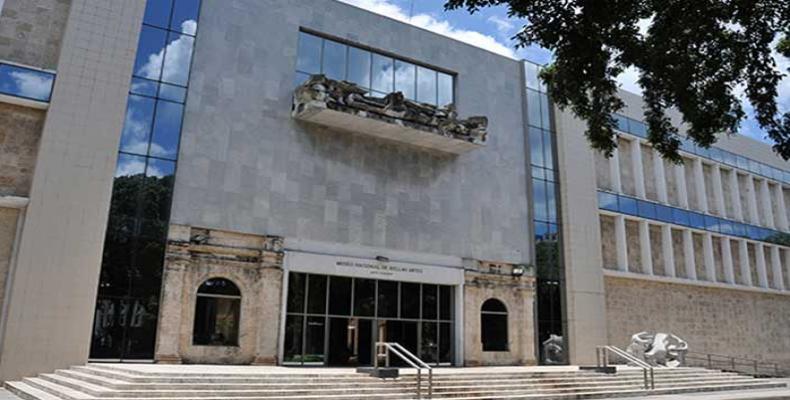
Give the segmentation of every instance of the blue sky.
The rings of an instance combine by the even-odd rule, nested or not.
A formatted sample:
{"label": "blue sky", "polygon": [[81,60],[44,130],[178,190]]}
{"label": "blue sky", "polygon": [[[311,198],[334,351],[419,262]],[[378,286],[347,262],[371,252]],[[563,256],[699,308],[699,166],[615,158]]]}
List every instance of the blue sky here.
{"label": "blue sky", "polygon": [[[444,11],[444,0],[341,0],[341,1],[427,29],[515,59],[525,59],[539,63],[548,63],[551,59],[551,53],[536,46],[524,49],[515,49],[512,37],[524,24],[524,20],[508,19],[505,7],[486,8],[471,16],[466,10]],[[742,122],[741,133],[755,139],[770,143],[751,117]],[[790,78],[785,78],[780,85],[779,90],[780,109],[784,111],[790,110]],[[623,89],[639,93],[640,89],[636,82],[637,76],[636,71],[628,71],[619,77]],[[790,65],[790,61],[782,57],[777,57],[777,61],[782,71],[786,72]],[[743,108],[750,117],[753,110],[747,101]]]}

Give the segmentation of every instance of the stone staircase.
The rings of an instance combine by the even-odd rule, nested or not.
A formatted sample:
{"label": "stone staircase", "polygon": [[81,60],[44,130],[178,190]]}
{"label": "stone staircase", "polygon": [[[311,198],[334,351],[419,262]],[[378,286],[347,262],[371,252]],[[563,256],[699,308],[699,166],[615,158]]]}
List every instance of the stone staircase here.
{"label": "stone staircase", "polygon": [[[384,380],[345,370],[270,368],[264,371],[239,367],[191,366],[151,366],[147,369],[115,364],[90,364],[5,384],[7,388],[24,400],[92,400],[99,399],[130,400],[135,399],[158,400],[186,399],[217,400],[221,399],[250,400],[339,399],[345,400],[416,399],[416,375],[407,374],[398,379]],[[476,368],[472,370],[447,368],[434,370],[433,398],[474,400],[491,399],[588,399],[715,391],[784,388],[784,383],[698,368],[662,369],[655,371],[656,389],[649,391],[643,390],[642,370],[624,369],[613,375],[569,369],[525,369]],[[424,384],[423,398],[427,398],[427,384]]]}

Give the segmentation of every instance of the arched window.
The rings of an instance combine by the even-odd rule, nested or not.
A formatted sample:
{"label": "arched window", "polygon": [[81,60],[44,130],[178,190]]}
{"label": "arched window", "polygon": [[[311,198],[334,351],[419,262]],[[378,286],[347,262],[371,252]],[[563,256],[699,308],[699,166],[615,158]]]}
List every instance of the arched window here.
{"label": "arched window", "polygon": [[206,281],[198,288],[193,331],[193,345],[237,346],[238,342],[240,307],[241,294],[237,286],[229,280],[222,278],[213,278]]}
{"label": "arched window", "polygon": [[481,308],[481,335],[483,351],[508,351],[508,321],[507,310],[504,304],[496,299],[492,298],[485,301]]}

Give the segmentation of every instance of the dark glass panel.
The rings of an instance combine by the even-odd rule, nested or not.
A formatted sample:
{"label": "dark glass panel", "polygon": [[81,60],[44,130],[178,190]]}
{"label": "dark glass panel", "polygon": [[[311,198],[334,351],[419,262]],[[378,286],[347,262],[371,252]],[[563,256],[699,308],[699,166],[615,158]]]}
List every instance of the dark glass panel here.
{"label": "dark glass panel", "polygon": [[393,92],[394,70],[394,59],[373,53],[372,58],[372,82],[371,89],[387,94]]}
{"label": "dark glass panel", "polygon": [[395,60],[395,91],[401,91],[405,97],[412,100],[416,100],[416,65],[399,60]]}
{"label": "dark glass panel", "polygon": [[351,315],[351,308],[352,278],[333,276],[330,279],[330,292],[329,313],[335,315]]}
{"label": "dark glass panel", "polygon": [[437,105],[437,72],[428,68],[418,67],[417,70],[417,99],[419,102]]}
{"label": "dark glass panel", "polygon": [[194,41],[194,37],[178,33],[170,32],[168,36],[168,41],[165,54],[161,80],[165,82],[183,86],[187,86]]}
{"label": "dark glass panel", "polygon": [[325,317],[315,317],[309,316],[307,318],[306,325],[304,353],[304,363],[323,363],[324,359],[324,347],[325,327],[326,321]]}
{"label": "dark glass panel", "polygon": [[206,281],[199,287],[198,292],[200,294],[211,294],[233,296],[241,296],[241,293],[236,285],[228,279],[220,278],[213,278]]}
{"label": "dark glass panel", "polygon": [[422,319],[437,319],[438,294],[436,285],[422,284]]}
{"label": "dark glass panel", "polygon": [[184,33],[192,35],[196,35],[198,15],[200,6],[200,0],[175,0],[171,22],[171,29]]}
{"label": "dark glass panel", "polygon": [[158,83],[147,79],[139,78],[133,78],[130,87],[130,91],[131,93],[143,95],[153,97],[157,97],[157,87]]}
{"label": "dark glass panel", "polygon": [[164,54],[165,44],[167,40],[167,31],[143,25],[139,39],[134,68],[134,75],[153,80],[160,80],[161,77]]}
{"label": "dark glass panel", "polygon": [[451,363],[453,360],[452,352],[453,348],[452,333],[452,324],[448,323],[439,323],[439,362],[444,363]]}
{"label": "dark glass panel", "polygon": [[[287,315],[286,320],[283,355],[284,362],[302,362],[302,346],[304,317],[300,315]],[[292,273],[291,280],[293,277],[294,273]]]}
{"label": "dark glass panel", "polygon": [[419,356],[425,363],[434,364],[438,362],[438,354],[439,350],[438,341],[438,322],[427,322],[423,321],[421,324],[421,343]]}
{"label": "dark glass panel", "polygon": [[378,307],[377,315],[380,317],[391,317],[396,318],[398,315],[398,282],[390,281],[378,281],[378,300],[377,309]]}
{"label": "dark glass panel", "polygon": [[415,283],[401,282],[401,318],[412,318],[416,319],[420,317],[420,284]]}
{"label": "dark glass panel", "polygon": [[371,54],[370,52],[352,47],[349,47],[349,51],[348,80],[362,87],[367,88],[371,88],[371,81],[370,77],[371,73]]}
{"label": "dark glass panel", "polygon": [[488,312],[507,312],[506,306],[500,301],[492,298],[485,301],[481,307],[481,311]]}
{"label": "dark glass panel", "polygon": [[297,63],[296,69],[301,72],[309,74],[319,74],[321,71],[321,55],[322,39],[313,35],[302,32],[300,32],[299,35]]}
{"label": "dark glass panel", "polygon": [[198,296],[195,311],[195,317],[193,329],[193,345],[200,345],[225,346],[238,346],[238,341],[239,320],[240,308],[240,299],[234,299],[210,297]]}
{"label": "dark glass panel", "polygon": [[173,85],[162,83],[160,86],[159,97],[166,100],[169,100],[180,103],[184,103],[186,95],[186,89],[185,87]]}
{"label": "dark glass panel", "polygon": [[441,285],[439,288],[439,319],[444,320],[451,320],[453,313],[453,288],[450,286]]}
{"label": "dark glass panel", "polygon": [[324,40],[322,70],[324,75],[331,79],[340,80],[344,80],[346,77],[346,62],[347,46],[343,44],[328,40]]}
{"label": "dark glass panel", "polygon": [[439,72],[438,75],[438,104],[440,107],[444,107],[450,104],[454,103],[454,93],[453,76]]}
{"label": "dark glass panel", "polygon": [[534,127],[529,127],[529,144],[530,148],[531,164],[543,167],[547,166],[546,165],[544,155],[543,139],[543,135],[542,131],[538,128]]}
{"label": "dark glass panel", "polygon": [[548,221],[548,214],[547,207],[548,201],[546,191],[546,185],[545,181],[540,180],[536,179],[532,179],[533,189],[533,197],[534,219],[544,221]]}
{"label": "dark glass panel", "polygon": [[161,160],[149,158],[146,168],[146,178],[141,190],[143,190],[140,202],[141,213],[143,218],[154,221],[160,221],[166,223],[169,219],[169,212],[171,203],[173,182],[174,183],[175,163],[171,161]]}
{"label": "dark glass panel", "polygon": [[[120,358],[122,354],[124,330],[126,326],[126,313],[121,310],[129,310],[128,302],[124,297],[108,296],[100,294],[97,299],[96,307],[94,316],[93,337],[91,345],[90,356],[93,358]],[[104,268],[101,273],[104,275]],[[103,290],[100,285],[100,292]]]}
{"label": "dark glass panel", "polygon": [[483,351],[508,351],[508,344],[507,315],[503,314],[495,314],[481,313],[481,335]]}
{"label": "dark glass panel", "polygon": [[354,284],[354,315],[359,316],[374,316],[375,300],[375,281],[370,279],[355,279]]}
{"label": "dark glass panel", "polygon": [[148,155],[149,143],[154,114],[154,110],[156,101],[153,99],[136,95],[128,95],[127,108],[125,120],[121,136],[120,151],[141,155]]}
{"label": "dark glass panel", "polygon": [[170,20],[170,17],[173,4],[173,0],[147,0],[143,21],[143,23],[153,25],[162,28],[167,28]]}
{"label": "dark glass panel", "polygon": [[176,159],[178,151],[178,146],[180,138],[183,110],[183,105],[167,101],[158,100],[156,110],[151,143],[149,150],[149,155],[169,159]]}
{"label": "dark glass panel", "polygon": [[327,291],[326,293],[327,285],[327,276],[311,274],[308,277],[308,294],[307,313],[320,314],[326,313]]}
{"label": "dark glass panel", "polygon": [[287,312],[303,313],[305,309],[305,298],[306,274],[302,273],[291,272],[289,275],[288,290]]}

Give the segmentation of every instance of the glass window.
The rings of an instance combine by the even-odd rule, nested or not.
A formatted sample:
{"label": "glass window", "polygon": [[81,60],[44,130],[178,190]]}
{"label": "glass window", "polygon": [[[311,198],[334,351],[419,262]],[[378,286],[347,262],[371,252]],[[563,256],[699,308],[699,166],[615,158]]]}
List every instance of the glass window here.
{"label": "glass window", "polygon": [[330,276],[329,314],[338,315],[350,315],[351,311],[352,279],[346,277]]}
{"label": "glass window", "polygon": [[378,317],[398,317],[398,282],[380,280],[378,283],[378,296],[377,313]]}
{"label": "glass window", "polygon": [[628,122],[627,118],[621,115],[615,113],[614,118],[616,122],[616,129],[617,129],[623,132],[629,132]]}
{"label": "glass window", "polygon": [[540,97],[541,126],[541,127],[547,130],[551,129],[550,122],[551,124],[550,113],[550,109],[547,95],[541,93],[539,97]]}
{"label": "glass window", "polygon": [[656,213],[655,204],[651,202],[639,200],[637,202],[638,215],[645,218],[654,219],[656,218]]}
{"label": "glass window", "polygon": [[525,74],[526,84],[527,88],[538,90],[540,89],[539,69],[538,65],[527,62],[524,63],[525,70]]}
{"label": "glass window", "polygon": [[547,217],[547,222],[557,223],[556,206],[556,184],[547,183],[546,188],[546,202],[548,218]]}
{"label": "glass window", "polygon": [[168,100],[174,101],[180,103],[184,103],[186,95],[186,88],[184,87],[162,83],[160,83],[159,97],[163,99]]}
{"label": "glass window", "polygon": [[308,297],[307,309],[307,313],[322,314],[326,313],[326,298],[327,294],[326,290],[327,284],[327,277],[323,275],[318,275],[310,274],[308,277],[308,289],[307,293]]}
{"label": "glass window", "polygon": [[599,208],[600,208],[612,211],[618,211],[617,201],[617,197],[615,194],[604,192],[598,192],[598,196]]}
{"label": "glass window", "polygon": [[175,162],[171,161],[148,158],[146,169],[146,178],[141,204],[143,218],[152,221],[167,221],[169,218],[169,214],[171,202],[173,179],[175,171]]}
{"label": "glass window", "polygon": [[685,210],[677,208],[672,208],[672,222],[678,225],[687,226],[690,224],[689,217],[689,212]]}
{"label": "glass window", "polygon": [[169,24],[171,11],[173,3],[173,0],[147,0],[144,16],[143,23],[163,28],[167,28]]}
{"label": "glass window", "polygon": [[545,181],[532,178],[533,186],[533,197],[534,219],[544,221],[548,221],[548,217],[547,208],[548,201],[546,191],[546,186]]}
{"label": "glass window", "polygon": [[237,286],[227,279],[213,278],[204,282],[198,289],[193,330],[193,345],[238,346],[239,321],[241,294]]}
{"label": "glass window", "polygon": [[284,344],[284,362],[302,362],[302,345],[304,317],[301,315],[288,315],[286,318],[285,337]]}
{"label": "glass window", "polygon": [[438,323],[434,322],[427,322],[423,321],[421,324],[421,343],[419,356],[424,362],[433,364],[438,362]]}
{"label": "glass window", "polygon": [[552,132],[547,130],[543,130],[543,144],[545,160],[545,167],[554,169],[553,156],[553,148],[554,150]]}
{"label": "glass window", "polygon": [[124,152],[142,155],[148,155],[149,141],[153,122],[154,110],[156,101],[154,99],[135,95],[128,95],[127,110],[121,137],[120,150]]}
{"label": "glass window", "polygon": [[163,64],[165,44],[167,40],[167,31],[143,25],[139,39],[134,68],[134,75],[153,80],[160,80],[162,71],[162,64]]}
{"label": "glass window", "polygon": [[339,80],[344,80],[346,76],[346,60],[347,46],[330,40],[324,40],[322,70],[324,75],[330,79]]}
{"label": "glass window", "polygon": [[543,134],[541,130],[534,127],[529,127],[529,139],[531,162],[532,165],[545,166],[544,152],[543,141]]}
{"label": "glass window", "polygon": [[443,107],[447,106],[454,103],[454,93],[453,76],[439,72],[438,75],[438,106]]}
{"label": "glass window", "polygon": [[439,286],[439,318],[442,320],[452,320],[452,307],[453,301],[452,294],[453,288],[450,286]]}
{"label": "glass window", "polygon": [[409,318],[416,319],[420,317],[420,284],[403,282],[401,285],[401,295],[400,299],[401,305],[401,318]]}
{"label": "glass window", "polygon": [[297,62],[297,70],[304,73],[311,74],[319,74],[321,71],[321,67],[320,63],[321,59],[321,55],[322,39],[313,35],[302,32],[300,32],[299,36]]}
{"label": "glass window", "polygon": [[452,323],[440,323],[439,340],[439,363],[450,363],[453,361],[452,352],[453,343],[452,338]]}
{"label": "glass window", "polygon": [[399,91],[403,93],[405,97],[412,100],[416,100],[416,66],[412,64],[398,60],[395,60],[395,91]]}
{"label": "glass window", "polygon": [[376,91],[386,94],[393,92],[394,70],[394,59],[373,53],[372,58],[372,83],[371,88]]}
{"label": "glass window", "polygon": [[359,316],[374,316],[375,300],[375,281],[370,279],[354,279],[354,315]]}
{"label": "glass window", "polygon": [[700,229],[704,229],[706,228],[705,221],[705,216],[702,214],[697,213],[693,212],[689,212],[689,223],[692,227]]}
{"label": "glass window", "polygon": [[152,156],[170,159],[175,159],[177,156],[181,127],[183,110],[183,105],[167,101],[159,100],[157,104],[151,144],[148,153]]}
{"label": "glass window", "polygon": [[288,291],[287,312],[304,313],[305,298],[306,274],[292,272],[289,274]]}
{"label": "glass window", "polygon": [[370,88],[371,84],[370,78],[371,70],[371,54],[370,52],[353,47],[349,47],[348,58],[348,81],[355,83],[360,86],[366,88]]}
{"label": "glass window", "polygon": [[437,72],[428,68],[418,67],[417,70],[417,99],[419,102],[437,105]]}
{"label": "glass window", "polygon": [[528,124],[532,126],[538,127],[542,127],[541,117],[540,100],[540,93],[534,90],[528,89],[527,94]]}
{"label": "glass window", "polygon": [[200,4],[200,0],[175,0],[171,24],[171,29],[177,31],[195,36],[197,27],[197,22]]}
{"label": "glass window", "polygon": [[507,310],[503,303],[496,299],[488,299],[483,304],[481,308],[481,329],[482,351],[508,351],[508,331],[507,327],[508,319]]}
{"label": "glass window", "polygon": [[130,87],[130,91],[131,93],[143,95],[153,97],[157,96],[157,82],[141,78],[133,78]]}
{"label": "glass window", "polygon": [[422,284],[422,319],[437,319],[438,296],[437,289],[437,285],[432,285]]}
{"label": "glass window", "polygon": [[165,52],[161,81],[182,86],[187,86],[193,47],[194,37],[178,33],[170,32],[168,36],[168,43]]}
{"label": "glass window", "polygon": [[648,137],[647,136],[647,125],[640,121],[630,120],[629,123],[629,128],[631,129],[631,133],[635,135],[644,138]]}
{"label": "glass window", "polygon": [[304,363],[323,363],[324,359],[324,352],[325,344],[324,339],[326,322],[325,317],[307,316],[306,321],[305,328]]}
{"label": "glass window", "polygon": [[672,222],[672,211],[673,211],[672,207],[670,207],[663,205],[657,204],[656,207],[656,219],[667,222]]}
{"label": "glass window", "polygon": [[638,215],[637,204],[636,199],[625,196],[619,196],[619,206],[620,212],[633,215]]}

